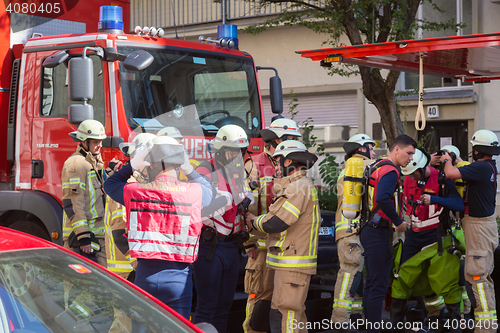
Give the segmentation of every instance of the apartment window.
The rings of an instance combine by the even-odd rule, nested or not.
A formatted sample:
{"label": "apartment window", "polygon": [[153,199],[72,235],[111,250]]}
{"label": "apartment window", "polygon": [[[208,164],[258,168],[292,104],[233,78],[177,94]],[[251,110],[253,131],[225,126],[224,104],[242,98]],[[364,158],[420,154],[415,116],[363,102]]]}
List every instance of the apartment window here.
{"label": "apartment window", "polygon": [[[453,19],[458,23],[464,23],[467,25],[457,31],[453,29],[438,31],[423,31],[419,30],[414,38],[429,38],[472,34],[472,1],[464,0],[435,0],[434,3],[446,12],[441,13],[433,8],[432,3],[424,2],[420,7],[417,16],[417,18],[433,22],[446,22]],[[462,82],[456,78],[452,78],[424,75],[424,88],[447,88],[465,86],[470,86],[473,82]],[[418,73],[402,73],[403,90],[418,89],[419,81],[419,77]]]}

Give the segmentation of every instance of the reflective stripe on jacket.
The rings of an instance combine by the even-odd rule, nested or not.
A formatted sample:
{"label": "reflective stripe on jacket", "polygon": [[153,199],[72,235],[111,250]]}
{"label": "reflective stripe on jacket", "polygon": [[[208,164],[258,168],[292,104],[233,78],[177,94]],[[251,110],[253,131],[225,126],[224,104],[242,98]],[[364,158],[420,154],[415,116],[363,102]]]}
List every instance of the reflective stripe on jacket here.
{"label": "reflective stripe on jacket", "polygon": [[128,247],[128,241],[123,234],[117,236],[117,231],[123,230],[123,232],[126,232],[126,210],[124,206],[113,200],[109,197],[107,197],[106,202],[105,217],[104,219],[106,236],[105,243],[107,262],[107,269],[117,274],[124,276],[134,270],[137,264],[137,260],[135,258],[131,258],[130,251],[122,252],[124,246]]}
{"label": "reflective stripe on jacket", "polygon": [[[208,216],[203,218],[203,223],[208,226],[215,228],[218,233],[223,235],[227,235],[239,233],[241,229],[241,221],[240,216],[237,216],[237,206],[233,199],[232,208],[227,210],[222,216],[214,217]],[[212,164],[213,168],[217,174],[217,189],[229,192],[235,197],[235,191],[231,191],[231,188],[237,189],[235,181],[236,177],[241,177],[243,176],[236,173],[229,176],[233,177],[230,180],[226,180],[219,169],[215,167],[215,161],[213,158],[206,162]],[[208,176],[208,178],[212,179],[212,170],[207,169],[202,163],[196,170],[201,175]],[[243,193],[243,187],[239,190]],[[228,181],[229,181],[233,184],[229,185]]]}
{"label": "reflective stripe on jacket", "polygon": [[438,196],[440,186],[438,182],[438,170],[430,167],[431,173],[427,182],[423,188],[418,188],[416,180],[412,180],[408,174],[405,178],[404,187],[404,195],[406,203],[406,214],[410,216],[413,230],[417,232],[425,230],[437,228],[439,221],[439,216],[443,209],[443,207],[435,204],[427,206],[428,205],[412,205],[411,200],[420,200],[422,194],[429,194],[434,196]]}
{"label": "reflective stripe on jacket", "polygon": [[196,260],[198,251],[198,239],[202,228],[201,216],[202,194],[201,186],[197,183],[188,183],[180,181],[174,177],[163,175],[148,184],[130,183],[124,186],[124,198],[127,211],[128,238],[131,256],[135,258],[158,259],[180,262],[192,263]]}
{"label": "reflective stripe on jacket", "polygon": [[321,219],[319,210],[317,190],[314,185],[306,176],[306,171],[300,170],[287,177],[275,179],[274,184],[274,190],[276,194],[276,200],[269,208],[269,213],[259,216],[255,221],[254,225],[261,231],[264,224],[275,215],[290,226],[281,233],[268,234],[266,244],[268,251],[266,263],[275,270],[286,270],[300,272],[307,274],[315,274],[317,265],[318,236]]}
{"label": "reflective stripe on jacket", "polygon": [[81,145],[78,146],[74,153],[65,161],[62,172],[63,230],[63,239],[67,240],[71,232],[74,231],[78,239],[88,237],[90,237],[88,233],[81,236],[78,235],[89,231],[93,232],[96,237],[100,238],[104,238],[104,225],[103,221],[104,213],[104,194],[102,190],[103,177],[102,176],[104,164],[100,155],[94,156],[89,152],[85,151]]}

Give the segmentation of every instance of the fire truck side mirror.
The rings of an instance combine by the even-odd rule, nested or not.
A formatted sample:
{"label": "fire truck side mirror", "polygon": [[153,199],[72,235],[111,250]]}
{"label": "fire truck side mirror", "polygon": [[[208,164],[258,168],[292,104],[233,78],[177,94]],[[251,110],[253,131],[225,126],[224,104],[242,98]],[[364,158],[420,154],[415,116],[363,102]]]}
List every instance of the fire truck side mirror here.
{"label": "fire truck side mirror", "polygon": [[281,114],[283,111],[283,96],[282,89],[281,80],[279,76],[274,76],[270,78],[270,94],[271,108],[273,113],[276,113]]}
{"label": "fire truck side mirror", "polygon": [[69,61],[68,68],[68,83],[69,87],[68,91],[69,95],[69,99],[73,101],[90,101],[93,97],[94,82],[93,75],[93,64],[92,59],[84,56],[83,57],[73,58]]}
{"label": "fire truck side mirror", "polygon": [[151,54],[143,50],[137,50],[127,55],[127,56],[124,62],[124,65],[127,70],[136,71],[140,71],[146,68],[153,62],[154,58]]}
{"label": "fire truck side mirror", "polygon": [[43,62],[43,67],[49,68],[53,68],[64,62],[68,59],[69,55],[67,50],[63,50],[65,51],[59,51],[52,55],[46,58]]}
{"label": "fire truck side mirror", "polygon": [[76,104],[70,105],[69,109],[68,110],[68,122],[77,126],[82,122],[85,120],[90,119],[94,119],[94,115],[93,106],[84,102],[84,104]]}

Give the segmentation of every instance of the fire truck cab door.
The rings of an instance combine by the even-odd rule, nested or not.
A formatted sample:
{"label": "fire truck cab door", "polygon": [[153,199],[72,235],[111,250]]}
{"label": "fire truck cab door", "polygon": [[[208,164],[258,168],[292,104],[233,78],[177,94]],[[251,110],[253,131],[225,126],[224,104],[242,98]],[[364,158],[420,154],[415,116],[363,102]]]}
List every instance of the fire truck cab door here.
{"label": "fire truck cab door", "polygon": [[[60,199],[62,195],[61,173],[64,162],[75,150],[78,144],[72,140],[68,133],[75,131],[78,127],[68,122],[68,109],[70,105],[82,103],[77,101],[70,101],[68,91],[68,74],[67,61],[53,68],[43,67],[43,60],[48,56],[57,51],[39,52],[36,63],[39,77],[35,84],[35,92],[34,107],[32,127],[32,189],[47,192]],[[89,103],[94,107],[94,118],[104,124],[105,113],[102,62],[97,56],[89,56],[93,59],[94,71],[94,97]]]}

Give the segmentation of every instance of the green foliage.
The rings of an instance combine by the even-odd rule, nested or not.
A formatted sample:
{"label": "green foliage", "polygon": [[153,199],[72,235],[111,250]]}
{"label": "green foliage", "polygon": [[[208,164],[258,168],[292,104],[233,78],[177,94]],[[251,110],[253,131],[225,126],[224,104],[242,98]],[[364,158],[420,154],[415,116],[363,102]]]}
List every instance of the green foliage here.
{"label": "green foliage", "polygon": [[[431,146],[433,137],[434,129],[433,125],[432,127],[431,125],[431,131],[421,136],[421,137],[418,141],[414,138],[417,142],[418,147],[426,149],[426,151],[430,152],[434,152],[438,150],[440,148],[435,146]],[[418,135],[417,132],[416,135]]]}
{"label": "green foliage", "polygon": [[[336,188],[337,180],[341,169],[339,164],[336,160],[336,156],[326,152],[325,151],[324,145],[317,142],[317,138],[313,133],[314,126],[312,117],[309,117],[299,124],[304,130],[302,139],[307,148],[313,148],[319,156],[324,158],[319,164],[319,172],[324,185],[318,189],[319,205],[322,210],[336,211],[338,202]],[[291,94],[292,98],[288,105],[291,120],[295,118],[299,111],[297,109],[299,104],[298,99],[292,89]]]}

